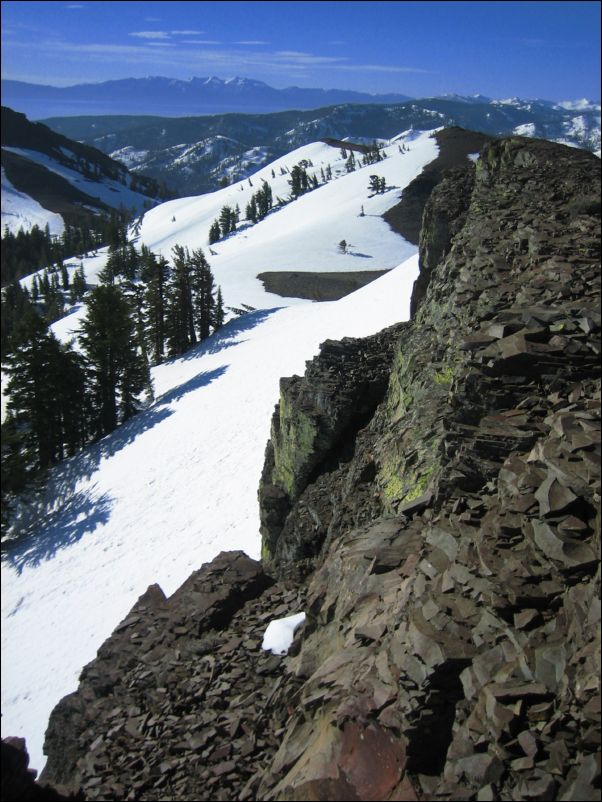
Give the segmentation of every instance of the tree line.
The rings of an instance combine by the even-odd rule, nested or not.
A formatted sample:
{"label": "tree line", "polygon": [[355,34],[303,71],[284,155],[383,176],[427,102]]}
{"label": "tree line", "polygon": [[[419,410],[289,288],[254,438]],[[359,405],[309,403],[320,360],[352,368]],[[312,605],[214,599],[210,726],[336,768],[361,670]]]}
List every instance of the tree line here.
{"label": "tree line", "polygon": [[43,229],[35,224],[28,232],[21,229],[15,234],[5,227],[1,242],[2,249],[1,278],[2,287],[22,277],[30,274],[48,265],[58,264],[76,254],[84,255],[111,244],[121,237],[126,228],[127,214],[113,211],[109,218],[91,217],[75,224],[66,224],[63,233],[59,236],[50,234],[48,224]]}
{"label": "tree line", "polygon": [[140,252],[124,242],[112,246],[98,285],[86,294],[86,313],[77,336],[78,348],[59,342],[40,313],[40,304],[15,283],[3,293],[11,295],[11,311],[19,317],[2,363],[7,375],[7,414],[2,426],[2,515],[4,522],[15,494],[32,481],[43,476],[46,469],[107,434],[136,414],[153,395],[150,367],[183,353],[221,328],[224,322],[223,300],[203,251],[174,246],[171,263],[143,246]]}

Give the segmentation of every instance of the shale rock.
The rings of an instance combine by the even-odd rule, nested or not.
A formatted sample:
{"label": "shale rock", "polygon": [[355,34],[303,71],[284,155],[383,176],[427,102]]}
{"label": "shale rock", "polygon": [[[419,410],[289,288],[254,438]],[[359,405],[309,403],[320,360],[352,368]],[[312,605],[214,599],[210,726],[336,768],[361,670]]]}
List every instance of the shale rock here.
{"label": "shale rock", "polygon": [[269,620],[303,610],[303,591],[275,584],[258,563],[239,552],[223,553],[191,576],[170,598],[166,598],[158,586],[151,586],[99,650],[97,658],[83,669],[78,691],[62,700],[52,713],[44,748],[49,757],[42,779],[82,790],[87,800],[230,799],[252,794],[245,787],[259,766],[268,761],[280,742],[279,728],[266,730],[267,712],[278,693],[286,658],[261,651],[261,642]]}

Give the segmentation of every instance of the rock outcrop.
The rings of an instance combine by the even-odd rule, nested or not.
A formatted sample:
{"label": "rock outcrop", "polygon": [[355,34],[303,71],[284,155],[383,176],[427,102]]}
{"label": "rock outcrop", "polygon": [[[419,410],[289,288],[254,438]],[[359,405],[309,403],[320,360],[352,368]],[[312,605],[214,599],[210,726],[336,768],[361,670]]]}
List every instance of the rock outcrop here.
{"label": "rock outcrop", "polygon": [[[56,707],[47,734],[45,779],[83,788],[87,799],[279,799],[283,800],[542,799],[599,799],[600,780],[600,300],[599,161],[590,154],[541,141],[516,138],[489,143],[476,164],[450,174],[435,188],[425,210],[421,244],[421,279],[414,294],[414,319],[367,339],[325,343],[304,376],[283,380],[260,489],[264,567],[239,554],[224,555],[198,572],[168,600],[157,587],[150,588],[82,674],[79,690]],[[269,655],[258,648],[267,620],[304,609],[308,617],[287,656]]]}

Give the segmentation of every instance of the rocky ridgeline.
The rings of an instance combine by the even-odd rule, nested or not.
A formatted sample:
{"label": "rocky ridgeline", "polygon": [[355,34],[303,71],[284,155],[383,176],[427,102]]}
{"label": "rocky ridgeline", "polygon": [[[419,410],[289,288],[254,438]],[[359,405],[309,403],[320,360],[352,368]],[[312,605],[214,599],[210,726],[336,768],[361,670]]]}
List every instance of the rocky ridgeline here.
{"label": "rocky ridgeline", "polygon": [[[321,356],[315,359],[304,380],[304,408],[296,412],[284,383],[260,496],[285,494],[288,512],[279,532],[264,518],[264,539],[275,571],[289,548],[279,542],[312,521],[317,540],[324,545],[309,584],[306,628],[300,652],[291,665],[292,676],[303,681],[284,741],[260,787],[259,799],[598,799],[600,782],[599,593],[600,469],[600,330],[599,163],[588,155],[543,142],[514,139],[490,144],[473,170],[452,172],[434,191],[425,212],[421,243],[421,277],[414,295],[415,318],[400,329],[386,395],[371,420],[333,466],[342,445],[335,440],[306,485],[304,457],[292,469],[293,479],[282,483],[281,462],[291,471],[288,443],[281,443],[284,419],[293,443],[312,395],[322,397],[325,388],[311,378],[320,375]],[[320,428],[329,409],[321,400]]]}
{"label": "rocky ridgeline", "polygon": [[[450,173],[433,192],[425,211],[421,243],[421,278],[414,292],[414,319],[371,338],[326,343],[303,377],[283,380],[260,489],[264,568],[240,554],[222,555],[195,574],[168,600],[156,586],[150,588],[83,672],[78,691],[56,706],[47,734],[45,779],[84,791],[86,799],[168,799],[397,800],[430,799],[589,800],[600,794],[600,302],[599,161],[590,154],[537,140],[516,138],[488,144],[476,166]],[[287,658],[268,655],[258,648],[268,619],[303,610],[308,617]]]}

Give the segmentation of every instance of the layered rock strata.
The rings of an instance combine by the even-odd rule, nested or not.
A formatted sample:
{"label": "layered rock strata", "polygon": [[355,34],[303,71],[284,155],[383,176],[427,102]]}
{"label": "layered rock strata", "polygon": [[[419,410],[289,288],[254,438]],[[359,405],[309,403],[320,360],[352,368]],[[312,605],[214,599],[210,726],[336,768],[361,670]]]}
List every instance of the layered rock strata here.
{"label": "layered rock strata", "polygon": [[[239,554],[219,556],[168,599],[151,587],[83,673],[79,690],[56,707],[47,733],[47,779],[83,788],[88,799],[409,799],[599,799],[600,778],[600,298],[599,161],[590,154],[540,141],[516,138],[488,144],[476,165],[447,176],[427,203],[421,240],[421,281],[415,293],[413,320],[368,339],[326,343],[303,377],[283,380],[260,489],[264,568]],[[258,646],[267,620],[303,610],[308,618],[287,657],[268,656]]]}

